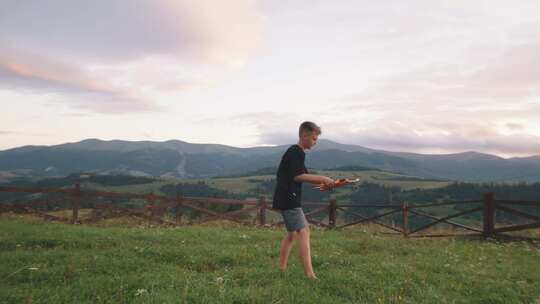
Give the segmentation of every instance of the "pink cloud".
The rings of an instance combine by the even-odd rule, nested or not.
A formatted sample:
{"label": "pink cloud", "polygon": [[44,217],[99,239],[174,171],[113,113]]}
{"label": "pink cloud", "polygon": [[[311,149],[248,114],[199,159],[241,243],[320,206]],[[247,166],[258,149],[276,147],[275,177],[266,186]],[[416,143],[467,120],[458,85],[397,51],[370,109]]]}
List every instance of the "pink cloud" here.
{"label": "pink cloud", "polygon": [[76,107],[103,113],[137,112],[142,111],[157,111],[159,107],[150,103],[135,91],[130,91],[116,88],[106,81],[94,78],[76,65],[58,61],[51,61],[40,56],[21,53],[16,54],[5,52],[0,57],[0,87],[17,90],[40,91],[49,91],[67,93],[70,97],[68,103]]}
{"label": "pink cloud", "polygon": [[6,2],[0,14],[0,88],[22,92],[31,91],[59,93],[63,102],[76,108],[82,108],[95,112],[111,114],[162,110],[153,98],[156,92],[176,92],[188,90],[208,83],[225,69],[234,68],[243,62],[256,48],[258,41],[258,19],[255,8],[249,0],[239,0],[223,2],[210,2],[190,0],[168,0],[155,2],[141,1],[96,1],[85,3],[62,0],[53,0],[45,4],[37,2]]}

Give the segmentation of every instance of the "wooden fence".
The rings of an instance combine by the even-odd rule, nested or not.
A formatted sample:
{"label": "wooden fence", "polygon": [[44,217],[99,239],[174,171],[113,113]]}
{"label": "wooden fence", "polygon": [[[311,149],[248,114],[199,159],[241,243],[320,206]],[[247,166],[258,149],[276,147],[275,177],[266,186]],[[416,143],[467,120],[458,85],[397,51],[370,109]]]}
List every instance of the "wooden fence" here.
{"label": "wooden fence", "polygon": [[[303,206],[310,211],[305,213],[307,220],[312,224],[331,229],[340,229],[364,223],[374,223],[406,237],[427,237],[469,235],[480,235],[486,237],[500,236],[506,232],[540,228],[540,216],[514,208],[519,206],[540,207],[540,201],[496,200],[493,193],[485,193],[482,199],[428,204],[411,204],[404,202],[397,204],[338,204],[334,198],[327,203],[304,203]],[[263,197],[256,200],[239,200],[215,198],[185,197],[179,192],[174,198],[159,195],[92,191],[82,191],[78,183],[72,188],[40,188],[0,187],[0,192],[11,193],[42,194],[58,194],[68,199],[71,211],[71,217],[60,217],[38,210],[48,204],[47,200],[38,200],[22,204],[0,204],[0,212],[12,212],[34,214],[49,220],[77,223],[92,223],[108,218],[127,216],[134,216],[165,225],[199,224],[220,219],[248,225],[272,226],[284,224],[283,222],[267,223],[267,212],[279,212],[271,208],[271,204]],[[97,198],[117,198],[140,199],[147,203],[141,208],[128,208],[109,203],[93,203],[91,217],[84,219],[79,218],[80,203],[82,198],[90,199]],[[496,225],[495,211],[510,213],[533,222],[524,224]],[[426,234],[429,228],[442,223],[468,231],[468,234]],[[451,219],[481,211],[482,227],[474,227],[455,222]],[[466,209],[440,218],[424,210],[443,206],[461,206]],[[200,204],[231,205],[241,206],[241,209],[220,212],[203,207]],[[188,222],[183,222],[183,214],[187,209],[206,215],[206,217]],[[412,216],[432,220],[428,223],[414,228],[410,228],[410,220]],[[381,220],[391,216],[400,218],[400,225],[386,223]],[[169,207],[174,210],[174,222],[162,216]],[[338,213],[354,220],[337,225]],[[374,215],[369,216],[358,211],[364,209],[381,210]],[[256,212],[255,222],[246,220],[245,214]],[[323,219],[318,219],[313,216],[328,213]]]}

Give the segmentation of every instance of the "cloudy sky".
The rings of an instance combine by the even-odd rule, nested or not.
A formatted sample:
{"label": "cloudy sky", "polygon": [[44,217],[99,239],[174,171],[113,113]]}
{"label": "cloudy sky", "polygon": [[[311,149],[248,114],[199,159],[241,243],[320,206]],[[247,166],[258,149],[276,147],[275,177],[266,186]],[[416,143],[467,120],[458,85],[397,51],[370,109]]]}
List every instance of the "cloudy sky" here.
{"label": "cloudy sky", "polygon": [[82,140],[88,138],[158,141],[176,139],[197,143],[218,143],[243,147],[292,143],[295,139],[297,127],[304,120],[313,120],[323,127],[322,138],[379,149],[425,153],[452,153],[473,150],[508,157],[540,154],[540,5],[540,1],[455,0],[439,1],[307,1],[240,0],[216,1],[190,0],[104,0],[88,1],[56,0],[38,1],[0,0],[0,150],[25,145],[49,145]]}

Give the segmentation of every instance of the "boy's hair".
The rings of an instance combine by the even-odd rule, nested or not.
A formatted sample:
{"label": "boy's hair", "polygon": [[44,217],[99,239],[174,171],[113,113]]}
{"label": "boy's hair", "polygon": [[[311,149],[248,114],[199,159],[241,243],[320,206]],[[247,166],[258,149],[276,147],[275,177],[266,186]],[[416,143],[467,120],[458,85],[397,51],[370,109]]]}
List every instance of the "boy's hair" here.
{"label": "boy's hair", "polygon": [[310,133],[316,132],[317,135],[320,135],[322,133],[320,127],[314,123],[310,121],[306,121],[302,123],[299,128],[299,136],[301,137],[303,133]]}

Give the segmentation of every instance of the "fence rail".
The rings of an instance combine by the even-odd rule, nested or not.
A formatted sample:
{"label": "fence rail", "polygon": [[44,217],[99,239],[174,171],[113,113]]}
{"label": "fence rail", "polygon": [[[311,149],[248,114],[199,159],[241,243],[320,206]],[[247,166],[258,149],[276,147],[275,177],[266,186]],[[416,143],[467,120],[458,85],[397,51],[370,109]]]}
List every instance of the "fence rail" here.
{"label": "fence rail", "polygon": [[[496,200],[493,193],[485,193],[482,199],[411,205],[407,202],[396,204],[338,204],[334,198],[327,203],[304,203],[303,207],[313,208],[304,214],[309,223],[330,229],[340,229],[365,223],[374,223],[407,237],[434,237],[464,235],[481,235],[485,237],[494,237],[506,232],[540,228],[540,216],[512,208],[513,206],[540,207],[540,201],[506,200]],[[250,200],[198,197],[185,197],[180,193],[173,197],[150,194],[124,193],[82,190],[77,182],[72,189],[60,188],[44,188],[0,187],[0,193],[53,194],[58,194],[69,199],[71,214],[70,218],[49,214],[38,209],[48,205],[50,201],[40,199],[24,204],[0,204],[0,212],[12,212],[38,215],[46,220],[76,223],[93,223],[104,219],[131,216],[155,222],[164,225],[199,224],[217,220],[226,220],[251,226],[254,222],[246,220],[244,215],[255,212],[255,223],[261,226],[283,225],[283,222],[267,223],[267,212],[280,212],[271,208],[264,197]],[[117,198],[140,199],[147,203],[141,208],[127,208],[108,203],[94,203],[89,219],[80,219],[81,199],[94,199],[99,197],[113,199]],[[495,211],[508,213],[533,222],[496,227]],[[440,217],[420,209],[452,205],[457,206],[475,206],[453,214]],[[419,234],[441,223],[473,232],[465,234]],[[476,212],[482,212],[482,227],[473,227],[450,220]],[[242,208],[221,212],[209,209],[200,204],[221,205],[236,205]],[[186,223],[182,219],[185,210],[191,210],[207,217]],[[431,221],[413,229],[409,226],[411,217],[420,217]],[[381,220],[390,216],[399,217],[401,225],[385,223]],[[164,219],[163,215],[167,208],[174,208],[174,221]],[[347,223],[337,224],[338,212],[353,218]],[[372,215],[361,214],[357,209],[375,209],[381,211]],[[322,213],[328,213],[327,220],[314,217]]]}

